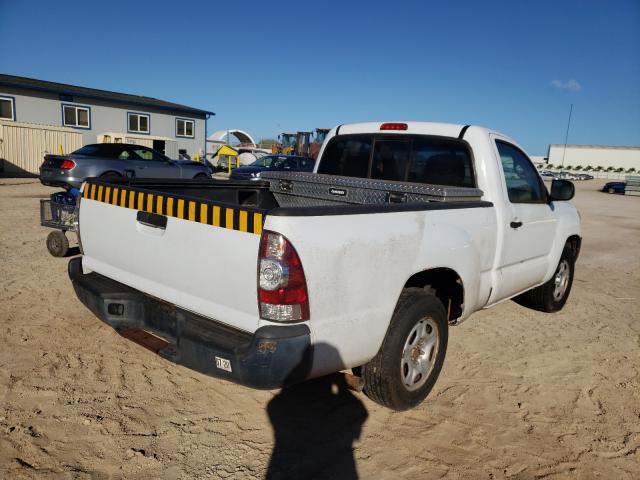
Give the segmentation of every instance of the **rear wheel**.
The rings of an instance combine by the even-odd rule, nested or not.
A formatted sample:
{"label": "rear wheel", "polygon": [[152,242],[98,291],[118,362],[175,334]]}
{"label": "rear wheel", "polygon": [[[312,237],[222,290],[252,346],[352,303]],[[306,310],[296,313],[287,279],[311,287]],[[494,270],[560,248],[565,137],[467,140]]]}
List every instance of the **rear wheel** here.
{"label": "rear wheel", "polygon": [[62,257],[66,256],[69,250],[69,243],[67,238],[64,232],[60,231],[52,231],[47,237],[46,242],[47,248],[51,255],[55,257]]}
{"label": "rear wheel", "polygon": [[123,176],[116,172],[110,171],[111,172],[106,172],[100,175],[99,178],[103,180],[108,181],[116,180],[122,178],[122,177]]}
{"label": "rear wheel", "polygon": [[364,391],[372,400],[394,410],[407,410],[421,403],[427,396],[435,384],[444,362],[448,339],[448,326],[444,306],[436,296],[417,287],[403,290],[381,348],[375,357],[361,368],[361,374],[364,381]]}
{"label": "rear wheel", "polygon": [[549,313],[555,312],[561,310],[568,299],[571,289],[574,275],[575,263],[574,254],[569,244],[566,244],[556,269],[550,280],[545,283],[514,298],[514,301],[519,304],[532,309]]}

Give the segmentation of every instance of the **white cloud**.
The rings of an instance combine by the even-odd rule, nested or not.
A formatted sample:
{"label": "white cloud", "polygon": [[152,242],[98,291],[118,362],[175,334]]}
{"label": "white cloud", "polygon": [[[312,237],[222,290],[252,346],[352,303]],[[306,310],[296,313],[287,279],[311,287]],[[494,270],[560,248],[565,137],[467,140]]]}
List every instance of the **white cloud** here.
{"label": "white cloud", "polygon": [[575,79],[571,79],[564,82],[560,80],[553,80],[550,85],[557,90],[565,92],[577,92],[582,88],[578,81],[574,80]]}

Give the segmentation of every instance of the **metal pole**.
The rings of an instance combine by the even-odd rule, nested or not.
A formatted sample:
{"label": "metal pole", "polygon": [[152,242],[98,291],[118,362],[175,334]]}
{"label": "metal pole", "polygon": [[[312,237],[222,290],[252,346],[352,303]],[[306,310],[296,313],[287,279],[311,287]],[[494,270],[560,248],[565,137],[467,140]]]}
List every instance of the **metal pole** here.
{"label": "metal pole", "polygon": [[570,105],[570,110],[567,127],[565,138],[563,153],[561,169],[562,171],[564,167],[565,156],[567,144],[570,125],[572,113],[573,104]]}
{"label": "metal pole", "polygon": [[207,137],[208,129],[207,122],[208,124],[209,115],[207,112],[205,115],[205,122],[204,120],[205,125],[205,129],[204,148],[204,162],[203,160],[204,165],[206,165],[207,157]]}

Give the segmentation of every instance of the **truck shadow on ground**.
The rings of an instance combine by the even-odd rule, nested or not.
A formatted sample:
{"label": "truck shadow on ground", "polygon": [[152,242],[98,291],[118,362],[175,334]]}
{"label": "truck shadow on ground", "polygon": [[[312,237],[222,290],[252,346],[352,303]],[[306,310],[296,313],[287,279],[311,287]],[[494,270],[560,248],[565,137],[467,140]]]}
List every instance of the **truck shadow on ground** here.
{"label": "truck shadow on ground", "polygon": [[316,478],[349,479],[358,478],[353,451],[353,442],[359,438],[368,414],[364,404],[348,389],[343,375],[335,374],[312,380],[285,388],[268,403],[267,412],[275,432],[275,443],[265,479]]}
{"label": "truck shadow on ground", "polygon": [[72,257],[79,255],[81,254],[79,246],[73,246],[75,247],[70,247],[65,257],[69,258]]}

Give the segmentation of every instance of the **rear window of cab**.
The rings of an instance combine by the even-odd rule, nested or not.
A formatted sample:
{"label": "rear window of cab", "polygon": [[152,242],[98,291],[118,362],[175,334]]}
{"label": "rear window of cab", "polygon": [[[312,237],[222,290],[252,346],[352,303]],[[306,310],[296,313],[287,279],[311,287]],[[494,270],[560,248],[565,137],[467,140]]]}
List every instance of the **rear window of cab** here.
{"label": "rear window of cab", "polygon": [[471,151],[467,143],[462,140],[446,137],[415,135],[395,135],[362,134],[358,135],[343,135],[332,138],[325,149],[317,173],[364,178],[465,187],[476,187]]}

